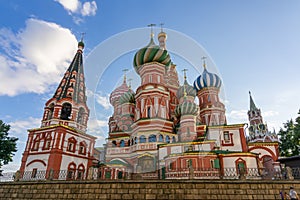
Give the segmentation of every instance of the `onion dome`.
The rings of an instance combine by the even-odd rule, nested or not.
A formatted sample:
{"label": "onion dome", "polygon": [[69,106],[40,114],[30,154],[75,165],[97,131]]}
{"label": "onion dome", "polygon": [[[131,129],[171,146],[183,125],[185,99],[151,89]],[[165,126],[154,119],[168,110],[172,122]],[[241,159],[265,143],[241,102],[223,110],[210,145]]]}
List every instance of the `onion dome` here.
{"label": "onion dome", "polygon": [[110,98],[110,102],[113,106],[117,100],[119,100],[120,97],[127,92],[128,92],[129,88],[127,84],[126,85],[126,80],[125,78],[121,86],[118,87],[111,93]]}
{"label": "onion dome", "polygon": [[121,96],[119,100],[120,104],[129,103],[135,103],[135,94],[130,88],[128,91]]}
{"label": "onion dome", "polygon": [[196,91],[193,86],[189,85],[187,81],[188,80],[185,80],[183,85],[179,87],[178,91],[177,92],[177,98],[179,99],[185,96],[186,94],[186,96],[190,96],[195,97],[196,95]]}
{"label": "onion dome", "polygon": [[171,61],[170,56],[167,50],[162,49],[162,48],[154,43],[153,38],[152,36],[151,39],[148,45],[145,47],[137,51],[136,55],[135,53],[133,64],[136,71],[138,72],[139,66],[140,68],[143,64],[153,62],[157,62],[167,66],[170,65]]}
{"label": "onion dome", "polygon": [[218,75],[217,75],[213,73],[208,72],[206,68],[204,68],[203,74],[199,76],[194,82],[194,88],[198,91],[204,88],[210,87],[214,87],[219,89],[221,86],[222,82]]}
{"label": "onion dome", "polygon": [[84,42],[81,40],[82,41],[78,42],[78,48],[80,48],[80,46],[83,50],[84,46]]}
{"label": "onion dome", "polygon": [[175,116],[178,117],[182,115],[195,115],[197,114],[198,108],[196,104],[193,102],[185,101],[181,104],[177,105],[177,106],[175,110]]}

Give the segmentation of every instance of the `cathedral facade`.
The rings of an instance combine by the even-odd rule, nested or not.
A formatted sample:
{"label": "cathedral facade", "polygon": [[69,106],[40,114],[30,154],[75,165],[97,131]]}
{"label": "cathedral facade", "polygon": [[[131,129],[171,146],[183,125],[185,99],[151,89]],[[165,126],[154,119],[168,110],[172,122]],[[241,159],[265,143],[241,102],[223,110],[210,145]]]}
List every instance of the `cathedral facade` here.
{"label": "cathedral facade", "polygon": [[[154,44],[154,36],[152,32],[149,44],[137,51],[133,59],[133,66],[136,72],[140,77],[141,83],[134,92],[127,83],[125,75],[123,83],[110,94],[110,102],[114,110],[109,120],[109,131],[106,147],[105,162],[102,168],[101,178],[117,179],[129,175],[144,178],[177,179],[183,179],[191,177],[196,178],[228,178],[244,176],[248,178],[258,178],[264,173],[279,170],[278,155],[278,139],[276,134],[271,134],[263,122],[260,110],[256,107],[250,94],[250,109],[248,113],[250,124],[249,129],[250,137],[246,136],[247,123],[233,124],[227,124],[225,112],[225,105],[220,101],[219,94],[222,83],[220,76],[210,72],[204,61],[202,74],[199,75],[192,85],[189,84],[185,73],[183,85],[179,84],[176,66],[172,61],[166,47],[167,34],[162,31],[158,34],[159,45]],[[196,105],[195,98],[199,99]]]}

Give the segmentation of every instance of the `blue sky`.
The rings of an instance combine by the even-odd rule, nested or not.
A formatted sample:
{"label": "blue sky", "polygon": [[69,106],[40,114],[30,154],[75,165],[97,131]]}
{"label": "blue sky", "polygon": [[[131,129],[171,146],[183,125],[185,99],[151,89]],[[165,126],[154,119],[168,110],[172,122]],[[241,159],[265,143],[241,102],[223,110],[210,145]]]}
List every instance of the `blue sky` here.
{"label": "blue sky", "polygon": [[[236,123],[247,122],[247,112],[249,105],[248,91],[251,90],[255,103],[262,111],[264,119],[268,124],[269,128],[278,130],[287,119],[295,118],[300,107],[299,79],[300,69],[300,1],[281,1],[277,0],[253,1],[240,1],[236,0],[218,1],[198,1],[160,0],[142,1],[134,0],[128,1],[116,0],[94,1],[72,0],[30,0],[26,1],[18,0],[11,0],[0,6],[1,20],[0,18],[0,119],[12,126],[10,134],[19,138],[18,149],[13,163],[4,168],[14,170],[19,167],[27,138],[27,129],[39,127],[45,102],[52,96],[63,74],[74,55],[76,51],[77,42],[81,37],[80,33],[85,32],[85,58],[86,62],[108,41],[112,41],[106,52],[99,55],[99,63],[88,64],[86,71],[86,79],[92,79],[94,67],[101,64],[105,57],[116,52],[124,44],[132,41],[119,41],[115,36],[126,31],[146,28],[147,24],[164,22],[164,26],[168,36],[167,46],[178,42],[172,31],[176,31],[201,45],[212,61],[208,69],[215,69],[223,81],[223,91],[228,123]],[[107,117],[113,112],[108,100],[109,92],[115,88],[122,79],[122,69],[126,68],[130,69],[128,76],[134,78],[133,83],[138,83],[138,79],[132,67],[132,59],[135,47],[132,50],[112,61],[105,69],[94,90],[89,90],[88,95],[92,104],[90,108],[96,116],[90,116],[89,133],[98,137],[97,145],[101,145],[107,135]],[[191,68],[190,63],[179,55],[171,54],[173,60],[178,66],[179,71],[186,67]],[[198,72],[191,70],[187,73],[191,84]],[[144,45],[148,44],[149,38],[146,34],[144,38]],[[196,63],[196,68],[201,72],[201,63]],[[159,26],[153,32],[159,33]]]}

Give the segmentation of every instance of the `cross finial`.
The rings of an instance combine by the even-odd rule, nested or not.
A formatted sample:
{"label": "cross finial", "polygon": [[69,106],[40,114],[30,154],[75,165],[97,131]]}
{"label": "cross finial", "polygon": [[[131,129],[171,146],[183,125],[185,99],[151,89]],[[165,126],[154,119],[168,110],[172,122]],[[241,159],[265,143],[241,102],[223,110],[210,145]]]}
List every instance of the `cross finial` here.
{"label": "cross finial", "polygon": [[160,23],[161,31],[162,33],[163,31],[163,27],[164,23]]}
{"label": "cross finial", "polygon": [[148,27],[151,27],[151,38],[155,37],[154,36],[153,29],[153,27],[157,25],[155,24],[149,24]]}
{"label": "cross finial", "polygon": [[206,68],[206,58],[208,57],[202,56],[201,58],[203,61],[203,66],[205,70]]}
{"label": "cross finial", "polygon": [[83,32],[81,34],[81,43],[83,41],[84,35],[87,33]]}
{"label": "cross finial", "polygon": [[188,69],[184,69],[182,70],[184,74],[184,79],[185,81],[187,77],[186,76],[186,71],[188,71]]}
{"label": "cross finial", "polygon": [[124,78],[123,82],[126,83],[126,73],[128,70],[129,69],[124,69],[122,70],[124,74]]}
{"label": "cross finial", "polygon": [[184,69],[182,70],[184,73],[184,81],[183,85],[184,93],[184,97],[188,96],[187,95],[185,86],[186,76],[186,71],[188,71],[188,69]]}
{"label": "cross finial", "polygon": [[129,85],[129,89],[131,89],[131,81],[134,79],[130,78],[128,80]]}

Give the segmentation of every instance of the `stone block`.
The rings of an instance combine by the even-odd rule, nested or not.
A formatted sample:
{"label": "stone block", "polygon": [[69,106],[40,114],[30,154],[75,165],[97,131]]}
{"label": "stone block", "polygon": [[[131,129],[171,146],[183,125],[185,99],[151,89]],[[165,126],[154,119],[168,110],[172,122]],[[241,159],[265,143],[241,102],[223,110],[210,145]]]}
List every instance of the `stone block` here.
{"label": "stone block", "polygon": [[131,194],[122,194],[122,199],[133,199],[133,195]]}
{"label": "stone block", "polygon": [[145,195],[143,194],[134,194],[133,197],[133,199],[141,199],[139,200],[144,199],[145,199]]}
{"label": "stone block", "polygon": [[146,194],[145,199],[156,199],[156,195],[154,194]]}

